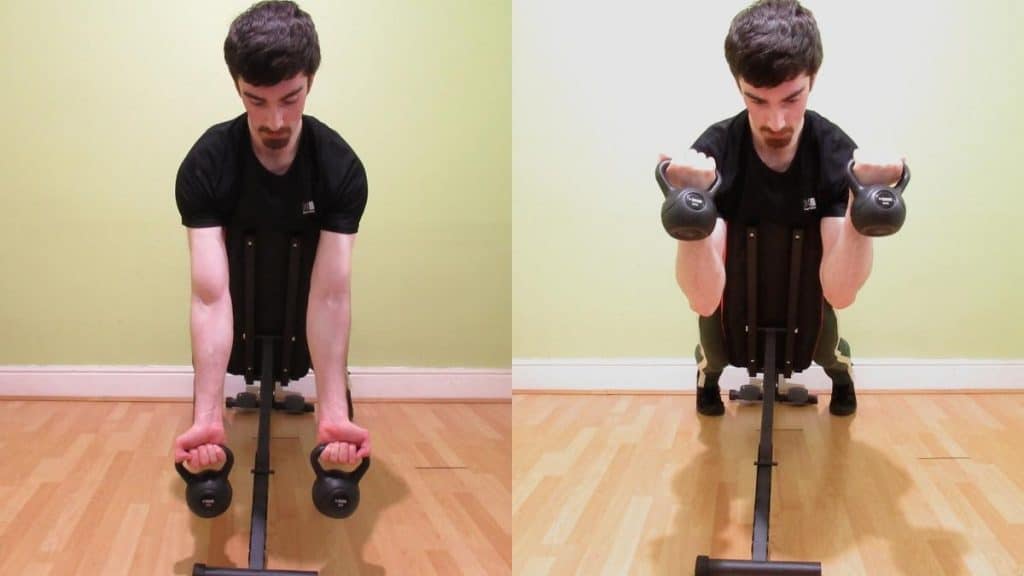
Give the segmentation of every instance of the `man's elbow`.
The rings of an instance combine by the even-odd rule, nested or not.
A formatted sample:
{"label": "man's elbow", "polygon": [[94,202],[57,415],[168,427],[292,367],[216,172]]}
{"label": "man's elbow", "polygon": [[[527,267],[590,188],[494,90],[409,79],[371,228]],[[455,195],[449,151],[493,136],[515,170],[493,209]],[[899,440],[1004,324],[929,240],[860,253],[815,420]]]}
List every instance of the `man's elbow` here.
{"label": "man's elbow", "polygon": [[318,301],[333,307],[347,304],[351,298],[350,278],[346,275],[333,278],[316,286],[312,286],[310,292],[310,299]]}
{"label": "man's elbow", "polygon": [[193,283],[191,296],[193,306],[201,306],[207,308],[211,308],[223,303],[227,302],[230,295],[227,282],[217,282],[215,283]]}
{"label": "man's elbow", "polygon": [[720,298],[708,298],[703,300],[691,299],[689,302],[691,310],[703,317],[708,317],[713,315],[717,311],[720,302]]}
{"label": "man's elbow", "polygon": [[687,287],[681,276],[677,276],[677,282],[680,289],[686,298],[691,310],[700,315],[705,317],[713,315],[717,310],[721,301],[724,288],[724,277],[712,287],[706,285]]}
{"label": "man's elbow", "polygon": [[843,291],[836,290],[832,291],[824,291],[825,300],[831,305],[833,309],[839,310],[847,308],[853,304],[856,299],[856,293],[853,291]]}

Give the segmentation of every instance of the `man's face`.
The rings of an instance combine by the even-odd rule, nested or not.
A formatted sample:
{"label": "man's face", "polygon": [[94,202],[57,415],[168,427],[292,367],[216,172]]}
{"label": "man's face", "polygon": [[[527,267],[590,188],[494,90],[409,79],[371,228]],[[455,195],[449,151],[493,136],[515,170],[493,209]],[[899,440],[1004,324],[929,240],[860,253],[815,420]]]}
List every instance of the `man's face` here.
{"label": "man's face", "polygon": [[813,85],[814,78],[805,73],[773,87],[757,88],[747,83],[741,76],[737,81],[747,109],[754,139],[764,147],[774,149],[783,149],[790,145],[801,132],[809,93]]}
{"label": "man's face", "polygon": [[237,88],[248,116],[250,135],[255,145],[267,151],[276,151],[286,148],[298,134],[306,98],[312,79],[301,73],[271,86],[255,86],[246,82],[242,77],[237,80]]}

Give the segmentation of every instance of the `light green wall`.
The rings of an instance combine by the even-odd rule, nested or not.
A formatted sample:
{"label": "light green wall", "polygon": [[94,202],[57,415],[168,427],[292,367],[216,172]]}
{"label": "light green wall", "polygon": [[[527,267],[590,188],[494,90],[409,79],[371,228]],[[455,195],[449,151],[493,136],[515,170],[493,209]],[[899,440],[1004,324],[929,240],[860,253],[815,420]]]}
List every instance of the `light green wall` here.
{"label": "light green wall", "polygon": [[[723,57],[723,40],[731,18],[747,1],[542,2],[523,0],[513,4],[513,278],[516,334],[513,357],[688,357],[697,341],[696,320],[674,282],[674,245],[659,223],[660,196],[652,177],[658,151],[684,150],[708,124],[738,112],[743,107]],[[822,31],[826,57],[809,105],[845,128],[862,148],[907,155],[914,174],[908,193],[908,222],[898,236],[877,241],[874,273],[852,308],[840,312],[841,331],[851,342],[856,357],[1022,358],[1024,314],[1017,298],[1024,281],[1020,220],[1024,210],[1022,79],[1024,42],[1018,30],[1024,10],[1016,0],[918,2],[906,0],[810,1]]]}
{"label": "light green wall", "polygon": [[[306,110],[337,128],[358,151],[370,172],[370,200],[355,254],[353,365],[507,366],[509,357],[685,356],[696,340],[695,322],[673,280],[674,247],[658,224],[659,197],[650,175],[657,152],[684,149],[707,124],[736,112],[741,106],[720,49],[729,19],[746,1],[672,1],[606,4],[562,1],[309,2],[302,4],[316,19],[325,59]],[[90,3],[0,2],[0,107],[4,132],[0,148],[0,364],[187,364],[187,260],[184,234],[173,203],[173,176],[184,153],[206,127],[241,111],[220,55],[227,24],[248,2],[143,3],[125,0]],[[860,356],[1021,358],[1024,316],[1012,298],[1024,279],[1017,235],[1024,177],[1018,169],[1024,113],[1020,111],[1022,10],[1014,0],[930,3],[902,1],[809,2],[822,27],[826,57],[810,106],[845,127],[862,147],[904,153],[913,165],[908,224],[898,237],[878,241],[874,274],[853,308],[841,312],[842,329]]]}
{"label": "light green wall", "polygon": [[[133,0],[70,2],[17,0],[0,3],[0,128],[0,364],[189,364],[187,245],[174,203],[173,188],[178,163],[205,128],[242,112],[221,55],[228,24],[249,2],[140,2]],[[354,322],[351,361],[353,365],[507,366],[511,351],[510,234],[511,172],[510,5],[506,2],[431,1],[337,2],[311,0],[300,4],[315,17],[324,59],[306,109],[335,128],[354,146],[367,167],[371,195],[354,256]]]}

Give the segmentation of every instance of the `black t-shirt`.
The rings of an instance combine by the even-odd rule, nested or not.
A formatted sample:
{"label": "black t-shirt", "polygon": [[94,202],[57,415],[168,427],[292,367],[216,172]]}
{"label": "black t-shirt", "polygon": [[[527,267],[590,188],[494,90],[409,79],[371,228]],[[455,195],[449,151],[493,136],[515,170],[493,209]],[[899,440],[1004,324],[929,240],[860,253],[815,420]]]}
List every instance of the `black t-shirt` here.
{"label": "black t-shirt", "polygon": [[845,216],[849,191],[845,169],[857,145],[840,128],[815,112],[807,109],[796,155],[786,172],[780,173],[768,168],[754,150],[748,112],[744,110],[735,116],[711,125],[695,142],[691,148],[715,158],[722,182],[714,200],[720,217],[728,222],[741,220],[746,224],[755,224],[762,220],[787,225],[801,225],[812,219]]}
{"label": "black t-shirt", "polygon": [[[232,120],[215,125],[206,131],[193,146],[179,167],[176,180],[176,201],[183,225],[191,228],[226,226],[230,223],[241,193],[253,193],[252,184],[257,183],[265,192],[270,206],[289,194],[303,194],[313,203],[308,208],[315,213],[320,229],[347,234],[356,234],[367,200],[367,181],[364,167],[355,153],[337,132],[313,117],[304,115],[299,146],[295,160],[287,173],[279,176],[268,171],[259,164],[252,150],[246,115],[242,114]],[[321,179],[323,186],[312,186],[312,179]]]}

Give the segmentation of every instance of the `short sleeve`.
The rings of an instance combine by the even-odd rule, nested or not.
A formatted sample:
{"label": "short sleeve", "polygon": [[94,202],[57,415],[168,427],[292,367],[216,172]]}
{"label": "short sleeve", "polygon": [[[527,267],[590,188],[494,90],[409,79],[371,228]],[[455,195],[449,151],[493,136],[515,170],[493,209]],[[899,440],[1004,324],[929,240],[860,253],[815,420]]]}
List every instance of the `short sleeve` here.
{"label": "short sleeve", "polygon": [[716,168],[722,179],[714,199],[719,216],[727,221],[734,217],[737,209],[738,195],[734,190],[739,168],[737,163],[740,157],[739,148],[745,126],[746,113],[741,113],[733,117],[718,122],[710,126],[696,139],[691,147],[695,150],[715,159]]}
{"label": "short sleeve", "polygon": [[821,144],[821,175],[823,180],[821,184],[824,202],[823,217],[845,217],[849,200],[849,184],[846,168],[857,146],[855,142],[844,131],[834,124],[822,118],[819,137]]}
{"label": "short sleeve", "polygon": [[206,140],[208,135],[204,135],[188,153],[178,169],[175,186],[175,197],[182,224],[190,228],[196,228],[220,226],[224,224],[216,199],[216,190],[221,177],[220,170],[224,168],[214,160],[214,154]]}
{"label": "short sleeve", "polygon": [[692,144],[691,148],[708,156],[715,158],[717,166],[724,165],[727,146],[727,138],[728,132],[727,127],[719,123],[711,126],[702,133]]}
{"label": "short sleeve", "polygon": [[339,181],[330,185],[326,191],[326,197],[321,200],[323,206],[319,208],[320,216],[320,228],[324,230],[345,234],[354,234],[358,232],[360,223],[367,201],[367,194],[368,190],[366,172],[361,162],[354,155]]}
{"label": "short sleeve", "polygon": [[304,120],[315,137],[317,153],[317,163],[323,183],[316,197],[316,209],[321,230],[345,234],[357,234],[360,224],[367,202],[368,190],[367,175],[363,164],[349,144],[336,132],[328,126],[311,116],[305,116]]}

